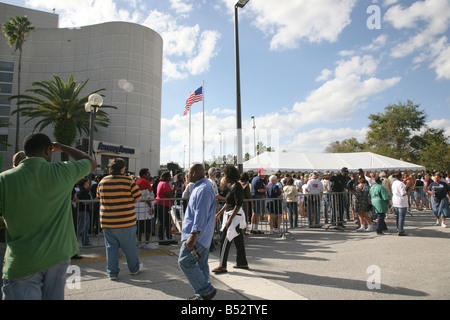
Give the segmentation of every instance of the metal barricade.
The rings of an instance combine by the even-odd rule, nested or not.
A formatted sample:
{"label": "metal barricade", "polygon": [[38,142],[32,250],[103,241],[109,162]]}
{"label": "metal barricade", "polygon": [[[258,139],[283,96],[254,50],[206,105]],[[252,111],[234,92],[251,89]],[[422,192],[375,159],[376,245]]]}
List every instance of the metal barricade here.
{"label": "metal barricade", "polygon": [[[184,215],[186,199],[174,198],[160,200],[156,199],[147,201],[143,200],[135,204],[136,222],[136,235],[137,245],[142,248],[152,248],[154,242],[161,245],[178,243],[181,238],[181,225]],[[80,200],[76,203],[72,202],[73,208],[74,227],[80,247],[97,246],[104,246],[104,240],[100,221],[101,219],[99,211],[100,204],[98,199],[92,200]]]}
{"label": "metal barricade", "polygon": [[[346,222],[354,220],[352,209],[352,195],[346,192],[341,193],[309,194],[299,194],[296,203],[288,202],[283,198],[276,198],[244,199],[244,206],[247,225],[246,234],[259,235],[273,235],[281,237],[292,236],[292,230],[299,228],[332,228],[343,231]],[[169,199],[154,199],[150,201],[141,201],[135,205],[137,231],[136,236],[137,245],[141,248],[152,248],[156,244],[165,245],[177,243],[181,240],[182,223],[188,199],[171,198]],[[81,247],[92,246],[104,246],[104,240],[100,222],[99,205],[99,199],[92,200],[81,200],[74,205],[74,227]],[[212,250],[220,238],[221,218],[216,224],[214,237],[212,243]],[[221,209],[225,201],[217,201],[216,212]],[[86,206],[90,210],[83,210]]]}

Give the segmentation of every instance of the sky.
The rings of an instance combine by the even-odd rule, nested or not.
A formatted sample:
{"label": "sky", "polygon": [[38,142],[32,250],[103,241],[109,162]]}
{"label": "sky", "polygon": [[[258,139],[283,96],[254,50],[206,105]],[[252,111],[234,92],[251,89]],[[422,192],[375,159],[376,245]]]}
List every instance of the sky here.
{"label": "sky", "polygon": [[[386,106],[411,100],[427,113],[427,126],[443,129],[450,135],[450,0],[250,0],[246,6],[238,9],[243,152],[254,156],[255,142],[261,142],[272,149],[289,153],[306,152],[322,153],[331,142],[354,137],[363,142],[370,122],[369,115],[383,112]],[[234,14],[235,0],[13,0],[6,3],[59,14],[61,28],[77,27],[110,21],[126,21],[144,25],[158,32],[164,40],[161,139],[161,163],[175,162],[184,167],[193,162],[207,161],[223,155],[236,154],[236,96]],[[191,117],[183,115],[189,94],[204,85],[204,101],[192,105]]]}

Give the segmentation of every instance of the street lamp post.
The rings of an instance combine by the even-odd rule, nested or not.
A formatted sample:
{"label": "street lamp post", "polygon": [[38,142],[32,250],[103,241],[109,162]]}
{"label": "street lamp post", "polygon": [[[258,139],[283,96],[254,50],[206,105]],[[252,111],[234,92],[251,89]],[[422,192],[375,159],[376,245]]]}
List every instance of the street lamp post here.
{"label": "street lamp post", "polygon": [[252,116],[253,124],[254,140],[254,157],[256,157],[256,150],[257,152],[256,145],[256,129],[255,118],[256,117]]}
{"label": "street lamp post", "polygon": [[90,113],[90,129],[89,146],[89,150],[88,152],[91,157],[93,156],[93,147],[94,127],[94,123],[97,110],[103,103],[103,98],[98,94],[91,94],[88,99],[88,101],[85,105],[85,111]]}
{"label": "street lamp post", "polygon": [[235,48],[236,70],[236,107],[237,129],[237,163],[239,172],[243,173],[242,134],[241,106],[240,74],[239,51],[239,43],[238,20],[238,8],[243,8],[247,4],[249,0],[239,0],[235,6]]}

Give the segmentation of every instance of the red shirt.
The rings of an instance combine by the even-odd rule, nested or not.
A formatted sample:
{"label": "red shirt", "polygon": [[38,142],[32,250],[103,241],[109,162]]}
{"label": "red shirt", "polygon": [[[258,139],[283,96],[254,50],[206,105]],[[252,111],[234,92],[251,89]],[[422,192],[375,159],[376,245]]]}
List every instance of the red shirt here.
{"label": "red shirt", "polygon": [[[173,190],[172,189],[168,182],[164,181],[160,181],[158,184],[157,189],[157,194],[156,199],[167,199],[166,193],[170,192]],[[174,200],[170,200],[166,201],[157,201],[155,202],[159,205],[172,207]]]}
{"label": "red shirt", "polygon": [[149,189],[147,190],[151,191],[153,190],[151,185],[149,181],[147,179],[143,178],[139,178],[136,182],[136,183],[141,190]]}

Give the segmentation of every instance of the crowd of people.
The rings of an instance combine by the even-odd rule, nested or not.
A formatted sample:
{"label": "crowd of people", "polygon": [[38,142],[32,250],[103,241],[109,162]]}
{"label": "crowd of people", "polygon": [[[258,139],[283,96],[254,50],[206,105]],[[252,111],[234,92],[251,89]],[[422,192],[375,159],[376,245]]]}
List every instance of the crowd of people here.
{"label": "crowd of people", "polygon": [[[412,210],[431,209],[436,217],[436,224],[446,228],[445,220],[449,215],[450,180],[447,173],[440,172],[413,174],[402,172],[389,173],[351,172],[345,167],[339,173],[317,172],[295,175],[270,173],[261,167],[255,175],[248,173],[240,174],[236,167],[229,165],[221,170],[213,167],[206,171],[202,164],[194,164],[185,175],[163,172],[160,177],[152,177],[148,168],[141,169],[137,178],[126,173],[126,162],[119,158],[112,160],[108,174],[101,176],[91,176],[97,165],[94,159],[82,151],[51,141],[45,134],[37,133],[27,136],[24,142],[24,152],[17,153],[13,160],[14,168],[0,174],[0,223],[0,241],[4,260],[2,294],[4,299],[64,299],[65,273],[71,258],[78,258],[78,240],[84,246],[91,245],[89,234],[100,233],[104,236],[106,255],[106,270],[110,280],[117,280],[119,273],[119,247],[125,253],[129,274],[134,275],[144,270],[137,253],[138,246],[148,249],[156,248],[151,242],[151,236],[158,236],[159,244],[178,243],[172,238],[174,218],[180,220],[181,246],[178,264],[195,292],[194,299],[211,300],[216,293],[209,280],[208,254],[216,245],[213,235],[220,232],[219,265],[211,271],[218,274],[227,272],[228,253],[233,242],[236,247],[236,268],[248,269],[244,240],[244,234],[263,234],[259,224],[266,219],[270,234],[279,232],[285,216],[290,229],[298,227],[300,217],[307,218],[308,226],[313,228],[322,226],[321,221],[343,229],[345,221],[357,221],[357,231],[368,232],[374,230],[381,235],[387,228],[385,217],[395,213],[398,235],[403,237],[406,214]],[[63,163],[51,163],[53,152],[64,152],[75,160]],[[29,201],[22,201],[20,196],[24,191],[24,185],[34,192],[26,192]],[[37,206],[40,214],[34,214]]]}
{"label": "crowd of people", "polygon": [[[398,235],[405,235],[404,229],[405,215],[413,210],[421,211],[425,209],[432,210],[436,218],[436,224],[446,228],[445,220],[450,214],[448,202],[450,191],[449,187],[450,179],[447,173],[434,171],[418,173],[396,172],[389,173],[364,171],[360,169],[356,172],[350,173],[347,168],[342,168],[341,172],[333,174],[327,171],[321,173],[317,172],[295,175],[286,174],[268,175],[266,171],[261,168],[251,182],[252,188],[252,202],[254,210],[253,215],[257,218],[262,214],[267,214],[269,218],[270,233],[276,232],[278,225],[271,222],[271,217],[277,216],[282,213],[287,213],[289,228],[298,228],[298,217],[307,217],[309,228],[322,227],[321,218],[324,224],[330,223],[339,228],[345,228],[343,221],[354,221],[358,224],[356,231],[371,231],[376,230],[379,235],[386,229],[385,218],[392,213],[396,215]],[[259,219],[252,219],[251,233],[257,233]]]}
{"label": "crowd of people", "polygon": [[[403,236],[405,216],[413,210],[421,211],[425,209],[433,210],[436,217],[436,224],[446,228],[445,219],[449,213],[446,204],[434,205],[436,198],[428,188],[436,188],[436,179],[449,185],[450,179],[447,173],[437,172],[408,173],[404,172],[373,172],[360,170],[350,173],[347,168],[342,168],[341,172],[331,174],[329,171],[298,174],[268,174],[267,170],[260,168],[255,176],[251,173],[243,173],[238,180],[243,187],[244,193],[243,209],[247,226],[244,231],[253,234],[263,234],[260,225],[262,221],[267,221],[268,225],[267,233],[272,234],[281,231],[282,214],[286,214],[288,228],[297,228],[301,217],[307,219],[308,227],[317,228],[330,224],[339,229],[346,229],[345,222],[354,221],[357,225],[356,230],[368,232],[376,230],[381,235],[386,228],[385,220],[389,215],[395,213],[398,220],[398,233]],[[177,243],[172,239],[173,221],[169,212],[174,204],[180,205],[185,210],[194,184],[188,181],[188,174],[164,172],[161,176],[151,176],[148,168],[140,169],[139,176],[130,176],[144,193],[143,201],[136,204],[137,234],[140,248],[154,248],[149,237],[157,235],[160,244]],[[204,174],[213,187],[217,203],[217,210],[225,203],[229,188],[220,169],[212,167]],[[88,224],[83,222],[90,213],[80,205],[78,215],[78,235],[83,245],[89,245],[86,229]],[[95,186],[102,177],[96,176],[92,181],[90,197],[96,198]],[[99,219],[98,209],[90,208],[94,215],[90,220],[94,222]],[[76,194],[84,194],[83,200],[89,198],[80,186]],[[86,183],[86,179],[82,179],[77,186]],[[445,202],[448,196],[439,200]],[[393,183],[400,180],[401,184]],[[95,231],[100,227],[94,226]],[[182,216],[177,212],[178,218]]]}

